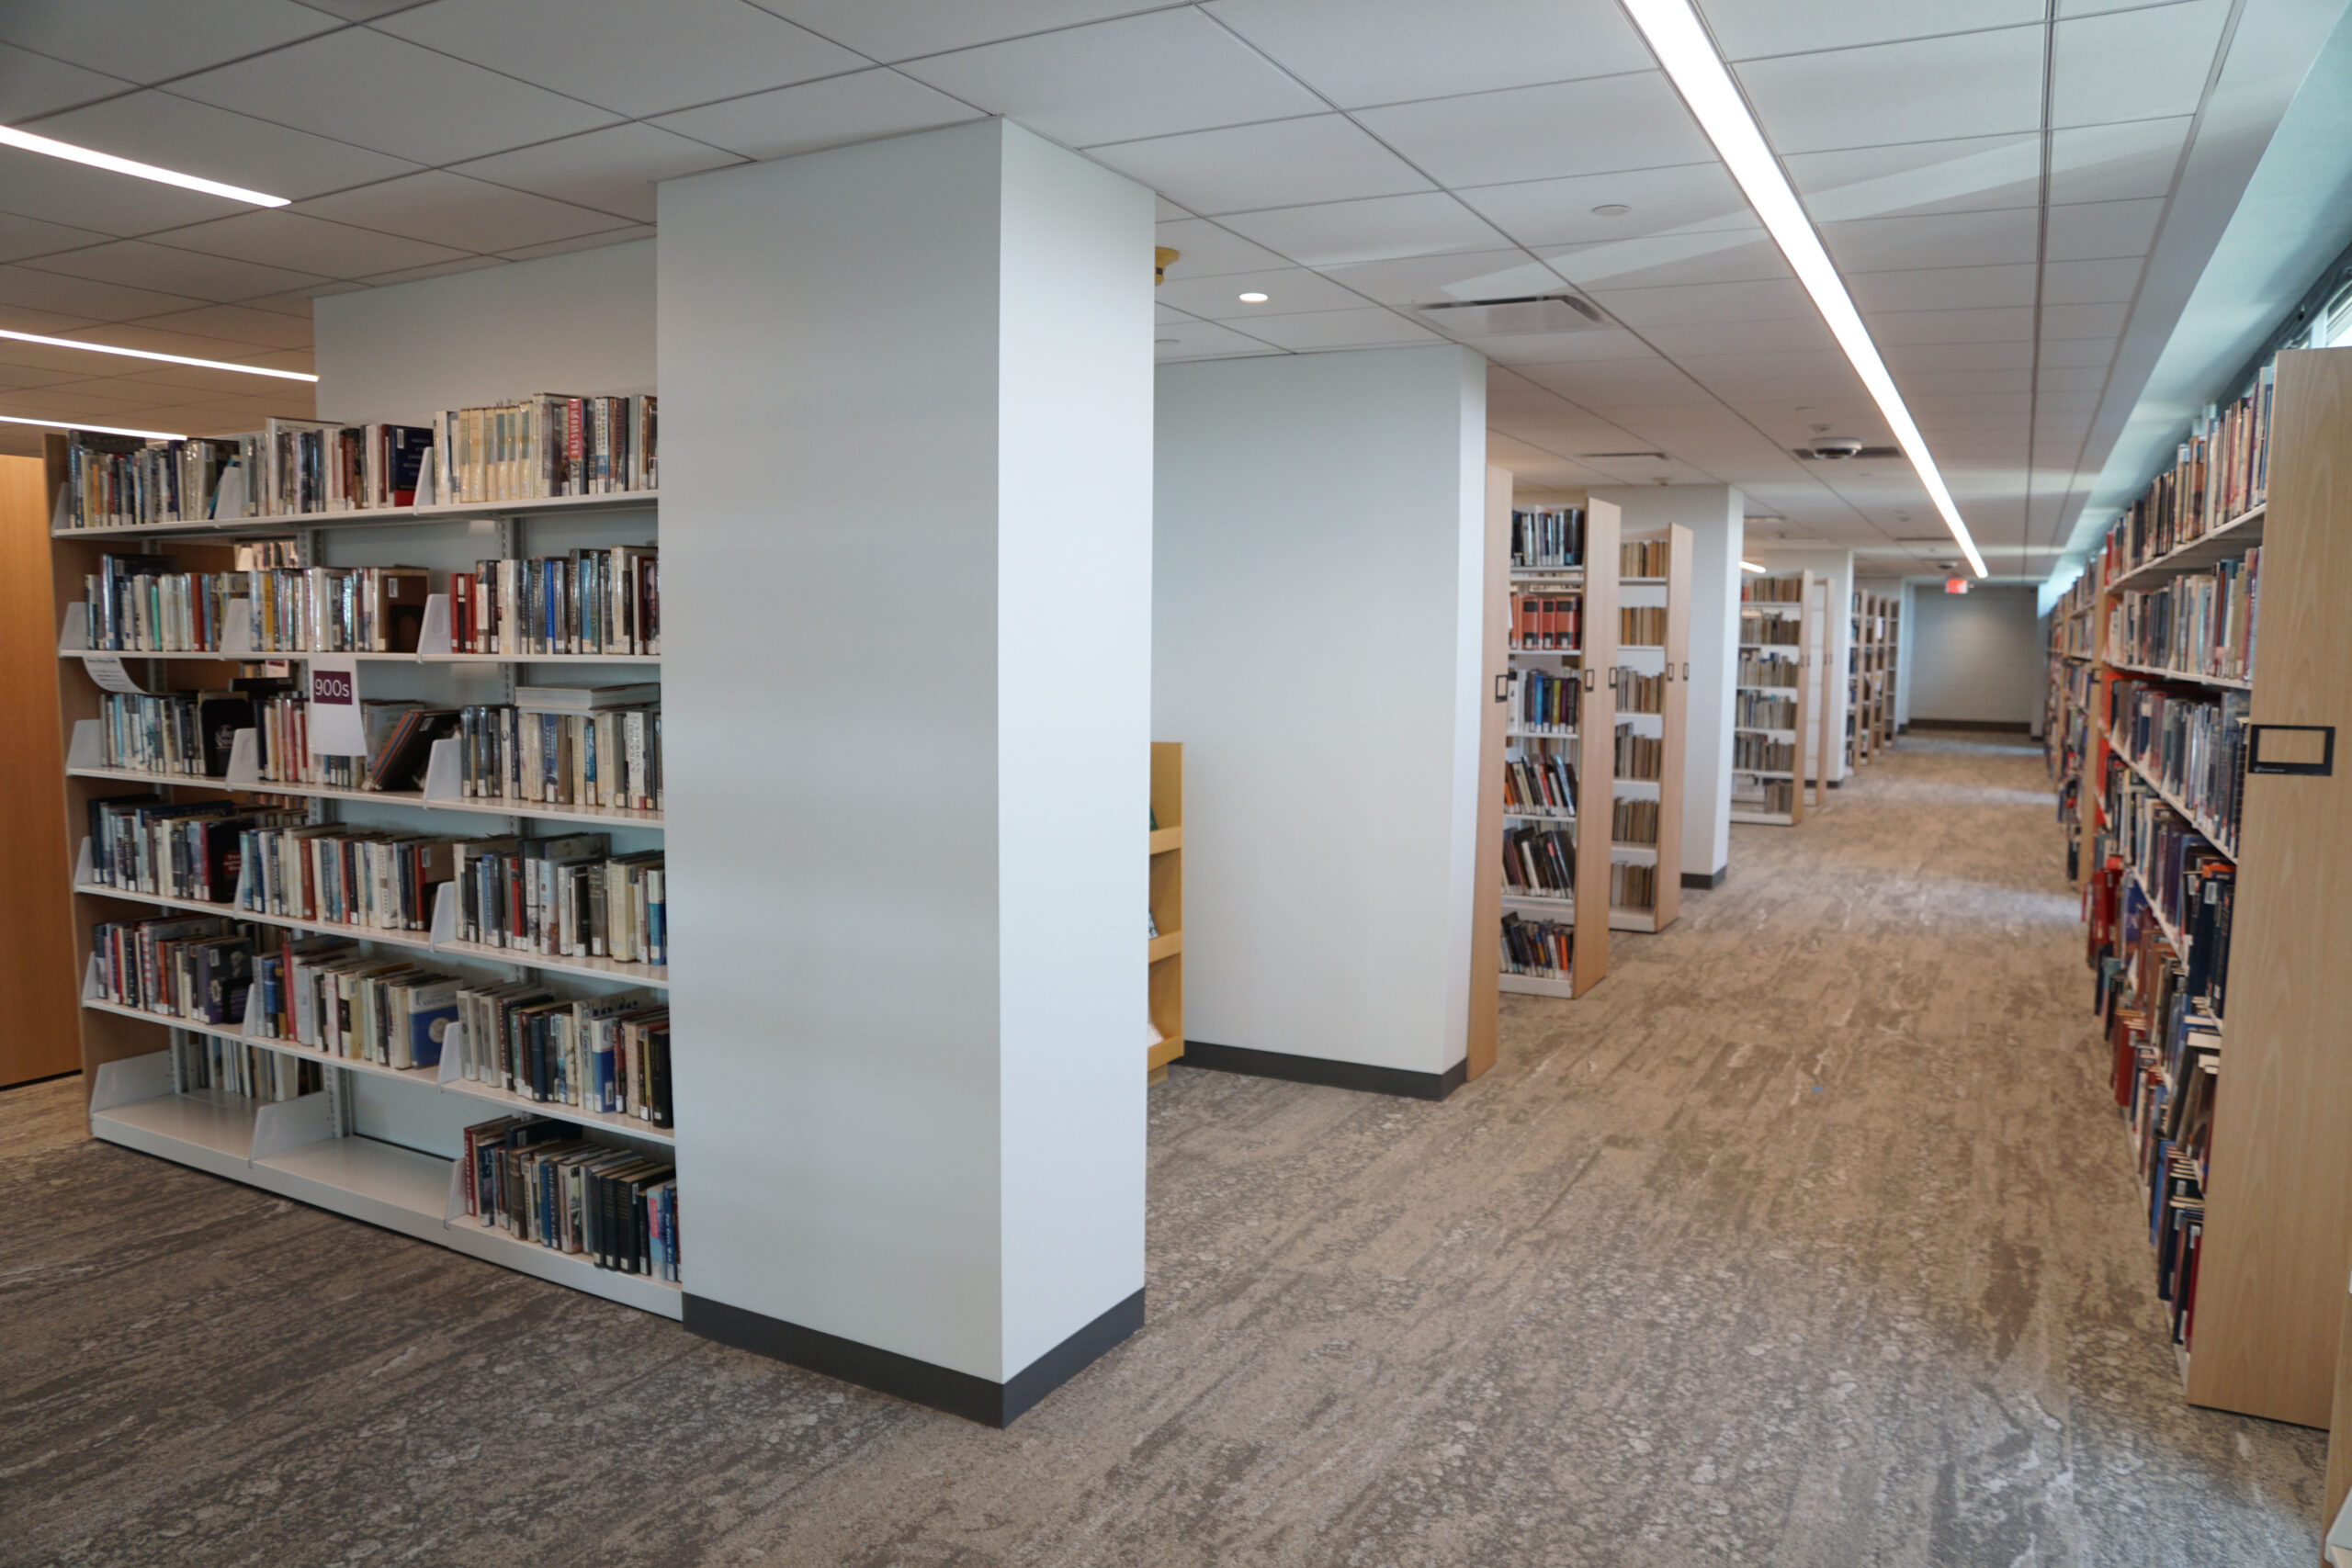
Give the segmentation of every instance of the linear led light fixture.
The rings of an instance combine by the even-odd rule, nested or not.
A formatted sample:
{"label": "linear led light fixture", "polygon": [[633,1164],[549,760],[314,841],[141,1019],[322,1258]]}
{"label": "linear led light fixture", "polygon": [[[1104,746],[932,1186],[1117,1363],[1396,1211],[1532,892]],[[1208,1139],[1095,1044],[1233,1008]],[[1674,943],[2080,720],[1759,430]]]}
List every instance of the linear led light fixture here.
{"label": "linear led light fixture", "polygon": [[1953,537],[1980,578],[1990,575],[1959,510],[1834,266],[1689,0],[1623,0],[1625,7],[1816,305],[1824,320],[1877,404]]}
{"label": "linear led light fixture", "polygon": [[154,440],[174,441],[187,439],[184,434],[97,424],[82,422],[0,415],[0,423],[75,431],[138,437]]}
{"label": "linear led light fixture", "polygon": [[1758,574],[1765,574],[1769,571],[1766,567],[1743,559],[1740,563],[1740,568],[1743,571]]}
{"label": "linear led light fixture", "polygon": [[12,127],[0,126],[0,144],[266,208],[288,206],[288,199],[153,165],[38,135]]}
{"label": "linear led light fixture", "polygon": [[320,378],[314,374],[264,367],[197,357],[40,335],[0,328],[0,339],[87,351],[251,375],[315,383]]}

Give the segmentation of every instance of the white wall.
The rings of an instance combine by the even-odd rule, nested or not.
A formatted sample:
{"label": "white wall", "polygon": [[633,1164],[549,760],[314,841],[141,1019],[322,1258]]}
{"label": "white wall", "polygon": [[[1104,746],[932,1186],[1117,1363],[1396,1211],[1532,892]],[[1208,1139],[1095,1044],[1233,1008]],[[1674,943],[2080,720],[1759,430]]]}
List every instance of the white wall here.
{"label": "white wall", "polygon": [[313,302],[318,417],[325,420],[425,423],[437,410],[513,400],[537,392],[592,394],[655,390],[655,241],[642,241],[379,288],[326,296]]}
{"label": "white wall", "polygon": [[[1853,551],[1826,547],[1772,547],[1752,540],[1746,550],[1746,558],[1779,574],[1811,570],[1817,582],[1827,582],[1827,646],[1822,649],[1817,667],[1823,684],[1812,687],[1817,703],[1825,690],[1830,705],[1828,781],[1838,782],[1848,776],[1844,739],[1851,693],[1848,666],[1852,639]],[[1806,739],[1807,773],[1817,775],[1821,721],[1817,705],[1809,709]]]}
{"label": "white wall", "polygon": [[1186,746],[1186,1034],[1214,1043],[1437,1075],[1465,1056],[1476,839],[1485,455],[1484,361],[1453,345],[1179,364],[1158,373],[1152,732]]}
{"label": "white wall", "polygon": [[2039,710],[2044,656],[2037,641],[2035,591],[2031,586],[1979,584],[1963,595],[1950,595],[1924,588],[1915,593],[1910,612],[1911,647],[1904,656],[1909,666],[1909,715],[1912,722],[1964,720],[2032,724]]}
{"label": "white wall", "polygon": [[660,188],[665,661],[681,1202],[697,1236],[690,1289],[698,1296],[1000,1382],[1143,1286],[1144,1037],[1151,605],[1151,193],[1001,121],[989,121],[674,180]]}
{"label": "white wall", "polygon": [[1728,865],[1731,748],[1736,668],[1738,578],[1742,552],[1744,497],[1736,488],[1720,486],[1598,487],[1589,495],[1619,505],[1623,538],[1657,534],[1677,523],[1690,529],[1692,538],[1690,680],[1686,707],[1682,866],[1686,877],[1712,877]]}

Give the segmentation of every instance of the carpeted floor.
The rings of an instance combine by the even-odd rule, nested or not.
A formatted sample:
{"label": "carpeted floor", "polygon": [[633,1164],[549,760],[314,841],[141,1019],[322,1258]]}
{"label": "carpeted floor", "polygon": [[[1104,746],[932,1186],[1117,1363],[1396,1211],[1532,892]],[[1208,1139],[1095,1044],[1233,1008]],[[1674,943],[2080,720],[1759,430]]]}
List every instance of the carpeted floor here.
{"label": "carpeted floor", "polygon": [[1138,1336],[1001,1434],[689,1338],[673,1325],[80,1136],[78,1081],[0,1094],[0,1562],[11,1564],[640,1564],[1659,1565],[2312,1564],[2324,1435],[2187,1408],[2151,1292],[2151,1261],[2086,1009],[2089,991],[2038,751],[2006,737],[1911,738],[1800,829],[1735,829],[1732,878],[1659,938],[1618,937],[1612,976],[1581,1003],[1507,998],[1500,1066],[1441,1105],[1182,1070],[1152,1093],[1148,1323]]}

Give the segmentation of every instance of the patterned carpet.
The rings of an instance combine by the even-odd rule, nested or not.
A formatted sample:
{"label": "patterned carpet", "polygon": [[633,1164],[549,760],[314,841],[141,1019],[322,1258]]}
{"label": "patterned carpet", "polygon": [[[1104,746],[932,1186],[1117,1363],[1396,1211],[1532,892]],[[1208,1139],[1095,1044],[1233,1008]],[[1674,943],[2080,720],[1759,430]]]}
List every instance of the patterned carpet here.
{"label": "patterned carpet", "polygon": [[1800,829],[1736,828],[1732,877],[1661,937],[1617,937],[1614,975],[1581,1003],[1506,998],[1501,1065],[1444,1104],[1427,1104],[1181,1069],[1151,1095],[1148,1325],[1005,1433],[978,1427],[690,1338],[671,1324],[80,1136],[77,1079],[1,1094],[0,1563],[60,1564],[1478,1565],[2293,1565],[2314,1562],[2324,1435],[2186,1407],[2151,1291],[2151,1259],[2086,1007],[2090,991],[2037,750],[2001,737],[1911,738]]}

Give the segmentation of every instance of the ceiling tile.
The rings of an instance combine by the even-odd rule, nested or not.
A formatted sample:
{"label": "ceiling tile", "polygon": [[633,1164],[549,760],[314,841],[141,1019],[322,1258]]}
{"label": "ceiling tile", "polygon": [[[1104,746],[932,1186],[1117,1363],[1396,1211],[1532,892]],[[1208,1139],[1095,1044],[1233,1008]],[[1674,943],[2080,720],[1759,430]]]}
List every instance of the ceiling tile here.
{"label": "ceiling tile", "polygon": [[1408,305],[1540,292],[1557,288],[1557,276],[1514,248],[1405,258],[1321,268],[1326,276],[1382,304]]}
{"label": "ceiling tile", "polygon": [[[1102,148],[1091,154],[1097,161],[1176,199],[1196,212],[1214,215],[1429,190],[1430,182],[1342,116],[1323,116],[1202,131]],[[1480,222],[1489,245],[1501,240]]]}
{"label": "ceiling tile", "polygon": [[508,265],[503,257],[481,255],[466,255],[455,260],[394,270],[365,279],[370,286],[390,286],[464,272]]}
{"label": "ceiling tile", "polygon": [[322,279],[312,275],[254,263],[166,247],[141,241],[121,241],[40,258],[23,265],[72,276],[161,290],[192,299],[220,302],[280,292]]}
{"label": "ceiling tile", "polygon": [[2113,259],[2052,262],[2045,269],[2042,299],[2045,306],[2091,304],[2128,301],[2135,295],[2143,263],[2139,257]]}
{"label": "ceiling tile", "polygon": [[738,156],[649,125],[632,123],[589,132],[456,165],[453,172],[639,221],[652,222],[656,209],[655,182],[737,163]]}
{"label": "ceiling tile", "polygon": [[21,265],[0,265],[0,305],[17,306],[101,320],[119,320],[181,308],[194,302],[190,298],[34,269]]}
{"label": "ceiling tile", "polygon": [[2109,374],[2107,367],[2046,367],[2034,378],[2037,390],[2052,391],[2097,391],[2104,389]]}
{"label": "ceiling tile", "polygon": [[2041,28],[2021,27],[1906,42],[1835,50],[1749,62],[1734,68],[1772,147],[1781,153],[2036,130],[2041,118]]}
{"label": "ceiling tile", "polygon": [[1083,147],[1315,113],[1328,107],[1285,73],[1190,6],[1027,37],[906,63],[904,73],[994,114],[1001,114],[1057,142]]}
{"label": "ceiling tile", "polygon": [[2022,208],[1987,211],[1863,219],[1820,224],[1821,236],[1839,271],[1846,273],[2009,264],[2030,265],[2036,259],[2039,238],[2038,213],[2034,209]]}
{"label": "ceiling tile", "polygon": [[1638,330],[1659,325],[1686,326],[1795,318],[1816,320],[1815,309],[1801,286],[1793,280],[1698,285],[1594,291],[1594,299],[1623,323]]}
{"label": "ceiling tile", "polygon": [[2082,337],[2073,339],[2044,342],[2040,348],[2040,362],[2044,367],[2060,367],[2095,366],[2103,368],[2112,363],[2117,344],[2114,338]]}
{"label": "ceiling tile", "polygon": [[1749,380],[1764,378],[1832,378],[1858,394],[1860,387],[1843,354],[1827,351],[1787,351],[1741,354],[1699,354],[1680,355],[1675,361],[1687,374],[1704,382]]}
{"label": "ceiling tile", "polygon": [[616,116],[481,67],[361,27],[329,34],[254,60],[241,62],[173,83],[177,95],[429,164],[448,164],[609,124]]}
{"label": "ceiling tile", "polygon": [[1749,353],[1814,351],[1836,347],[1818,314],[1812,311],[1809,302],[1805,313],[1775,319],[1737,321],[1670,321],[1643,328],[1642,335],[1659,351],[1674,356],[1688,353]]}
{"label": "ceiling tile", "polygon": [[1879,344],[1883,360],[1898,378],[1911,370],[2030,368],[2034,361],[2034,346],[2030,341],[1943,342],[1928,344],[1892,344],[1883,342]]}
{"label": "ceiling tile", "polygon": [[2045,258],[2052,262],[2143,256],[2153,247],[2156,228],[2163,215],[2165,204],[2160,197],[2135,200],[2067,204],[2049,208]]}
{"label": "ceiling tile", "polygon": [[1867,312],[1867,324],[1875,342],[1884,344],[2031,341],[2034,334],[2033,311],[2029,308],[1999,308],[1992,309],[1939,309]]}
{"label": "ceiling tile", "polygon": [[1566,278],[1584,288],[1642,288],[1685,284],[1755,282],[1795,277],[1781,253],[1758,224],[1743,232],[1713,231],[1690,235],[1669,234],[1561,251],[1544,250],[1544,259]]}
{"label": "ceiling tile", "polygon": [[105,242],[109,236],[93,231],[0,211],[0,261],[14,260]]}
{"label": "ceiling tile", "polygon": [[1391,345],[1440,341],[1439,335],[1388,310],[1375,307],[1255,317],[1244,324],[1250,335],[1294,351],[1304,351]]}
{"label": "ceiling tile", "polygon": [[753,159],[767,160],[981,118],[980,111],[893,71],[875,69],[753,95],[658,118],[655,123],[670,130]]}
{"label": "ceiling tile", "polygon": [[[295,200],[414,171],[413,163],[162,92],[144,91],[52,118],[43,124],[44,133]],[[214,209],[251,210],[243,203],[214,200]]]}
{"label": "ceiling tile", "polygon": [[264,209],[164,231],[153,237],[158,244],[248,261],[274,263],[327,277],[352,278],[455,258],[464,253],[407,237],[331,221],[288,209]]}
{"label": "ceiling tile", "polygon": [[1319,267],[1459,251],[1485,251],[1501,247],[1504,238],[1448,195],[1429,193],[1287,208],[1230,215],[1227,226],[1301,265]]}
{"label": "ceiling tile", "polygon": [[2121,333],[2130,309],[2123,302],[2046,305],[2042,312],[2042,335],[2045,344],[2051,341],[2070,338],[2117,338]]}
{"label": "ceiling tile", "polygon": [[[28,127],[38,117],[79,104],[130,90],[135,84],[0,43],[0,123]],[[0,7],[0,28],[19,17],[35,15],[35,6]]]}
{"label": "ceiling tile", "polygon": [[199,17],[176,0],[73,0],[71,4],[0,6],[0,39],[88,69],[143,84],[278,47],[336,27],[334,18],[289,0],[206,0]]}
{"label": "ceiling tile", "polygon": [[[312,340],[311,321],[278,313],[235,305],[212,305],[147,316],[120,329],[107,329],[110,342],[116,330],[191,334],[241,344],[284,348],[310,348]],[[164,347],[160,343],[146,341],[143,337],[129,336],[119,339],[135,346]],[[202,353],[198,350],[174,350],[166,347],[164,351]],[[240,356],[214,355],[216,358]]]}
{"label": "ceiling tile", "polygon": [[1157,245],[1178,251],[1178,258],[1165,268],[1169,281],[1278,267],[1286,265],[1281,257],[1207,220],[1187,218],[1157,225]]}
{"label": "ceiling tile", "polygon": [[1163,222],[1177,221],[1194,215],[1161,195],[1155,193],[1156,221]]}
{"label": "ceiling tile", "polygon": [[2033,303],[2036,268],[2030,265],[1917,268],[1905,270],[1847,273],[1846,283],[1856,306],[1868,317],[1879,312],[1963,310],[2013,306],[2030,306]]}
{"label": "ceiling tile", "polygon": [[[1669,233],[1679,236],[1696,232],[1752,228],[1756,221],[1742,192],[1721,163],[1711,159],[1702,163],[1462,188],[1461,197],[1519,242],[1531,246],[1606,243]],[[1595,209],[1622,205],[1632,209],[1622,215],[1601,215]]]}
{"label": "ceiling tile", "polygon": [[0,201],[10,213],[51,223],[98,231],[111,237],[130,236],[253,209],[248,204],[144,180],[130,179],[98,169],[8,147],[0,147]]}
{"label": "ceiling tile", "polygon": [[[1310,311],[1363,308],[1367,301],[1358,295],[1304,267],[1282,266],[1277,268],[1192,279],[1170,278],[1156,291],[1159,302],[1198,318],[1227,321],[1243,331],[1252,331],[1250,322],[1259,317]],[[1242,303],[1238,297],[1241,292],[1261,292],[1268,297],[1261,304]]]}
{"label": "ceiling tile", "polygon": [[869,63],[864,57],[741,0],[666,0],[655,6],[636,0],[437,0],[384,19],[381,30],[634,118],[856,70]]}
{"label": "ceiling tile", "polygon": [[511,249],[499,254],[508,261],[519,261],[653,239],[658,231],[651,224],[631,224],[606,231]]}
{"label": "ceiling tile", "polygon": [[1583,332],[1504,334],[1460,339],[1498,365],[1516,367],[1532,375],[1544,367],[1614,358],[1649,358],[1655,352],[1633,334],[1621,329],[1608,328]]}
{"label": "ceiling tile", "polygon": [[1216,323],[1194,321],[1159,324],[1155,333],[1156,356],[1163,361],[1270,354],[1281,352],[1269,344]]}
{"label": "ceiling tile", "polygon": [[2167,197],[2192,119],[2187,116],[2055,130],[2051,135],[2050,201],[2056,204]]}
{"label": "ceiling tile", "polygon": [[2063,21],[2057,25],[2052,97],[2052,124],[2073,126],[2194,113],[2199,106],[2231,6],[2229,0],[2185,0],[2178,4]]}
{"label": "ceiling tile", "polygon": [[1472,6],[1432,6],[1424,0],[1215,0],[1204,8],[1343,108],[1429,98],[1653,68],[1653,57],[1615,0],[1492,0]]}
{"label": "ceiling tile", "polygon": [[762,0],[762,8],[801,24],[832,40],[879,61],[896,61],[1088,23],[1156,8],[1166,0],[992,0],[987,5],[942,4],[940,0]]}
{"label": "ceiling tile", "polygon": [[489,253],[609,229],[615,225],[611,216],[442,171],[431,171],[302,203],[299,210],[310,215],[418,238],[463,250]]}
{"label": "ceiling tile", "polygon": [[1964,138],[1884,146],[1862,147],[1784,156],[1783,164],[1815,220],[1820,223],[1903,214],[1972,211],[2037,205],[2039,200],[2041,152],[2038,134]]}
{"label": "ceiling tile", "polygon": [[2035,380],[2030,367],[1985,369],[1951,368],[1906,372],[1899,385],[1906,400],[1947,394],[1995,394],[2024,400],[2031,391]]}
{"label": "ceiling tile", "polygon": [[1832,39],[1841,47],[1881,43],[1996,27],[2039,23],[2043,17],[2043,0],[1877,0],[1860,7],[1835,0],[1702,0],[1701,7],[1719,49],[1729,61],[1816,51]]}
{"label": "ceiling tile", "polygon": [[1359,121],[1443,186],[1469,186],[1693,164],[1712,159],[1712,149],[1662,72],[1645,72],[1361,110]]}

